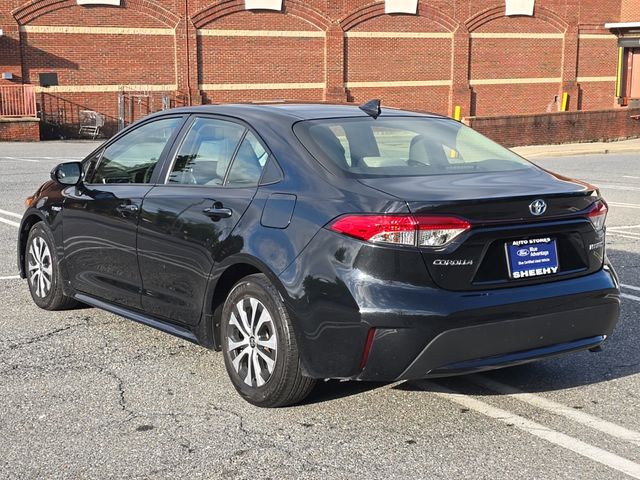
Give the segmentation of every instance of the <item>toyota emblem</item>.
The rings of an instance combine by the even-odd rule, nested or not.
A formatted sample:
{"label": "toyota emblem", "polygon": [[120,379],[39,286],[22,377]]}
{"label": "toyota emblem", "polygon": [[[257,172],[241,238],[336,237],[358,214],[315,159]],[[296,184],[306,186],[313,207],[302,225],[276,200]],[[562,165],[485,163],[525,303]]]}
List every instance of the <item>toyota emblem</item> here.
{"label": "toyota emblem", "polygon": [[541,199],[538,199],[534,201],[529,205],[529,209],[532,215],[538,216],[544,214],[547,208],[547,205],[545,201]]}

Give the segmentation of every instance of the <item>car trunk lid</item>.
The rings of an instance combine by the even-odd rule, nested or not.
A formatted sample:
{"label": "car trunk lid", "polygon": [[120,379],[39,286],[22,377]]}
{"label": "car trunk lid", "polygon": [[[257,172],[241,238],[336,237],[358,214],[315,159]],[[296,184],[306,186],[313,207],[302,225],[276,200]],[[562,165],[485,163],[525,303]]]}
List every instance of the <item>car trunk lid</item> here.
{"label": "car trunk lid", "polygon": [[[405,200],[412,214],[456,216],[468,220],[473,227],[442,249],[420,249],[428,271],[434,281],[443,288],[453,290],[480,290],[516,285],[532,284],[584,275],[598,270],[602,266],[604,255],[604,232],[596,230],[586,215],[598,199],[597,189],[589,184],[569,179],[537,168],[482,174],[464,174],[376,179],[369,178],[359,180],[364,184]],[[549,265],[530,260],[530,268],[520,265],[516,254],[526,254],[525,249],[532,249],[531,254],[556,256],[555,270],[537,271]],[[540,215],[532,214],[532,203],[542,199],[547,208]],[[519,278],[518,269],[525,269],[525,277]]]}

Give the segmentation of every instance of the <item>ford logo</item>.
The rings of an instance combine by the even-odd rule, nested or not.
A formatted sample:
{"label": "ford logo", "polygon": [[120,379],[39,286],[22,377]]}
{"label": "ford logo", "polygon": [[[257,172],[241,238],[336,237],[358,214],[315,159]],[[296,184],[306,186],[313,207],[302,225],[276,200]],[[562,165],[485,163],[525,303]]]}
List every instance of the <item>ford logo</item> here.
{"label": "ford logo", "polygon": [[529,255],[529,250],[527,249],[520,249],[517,251],[517,255],[521,257],[525,257]]}
{"label": "ford logo", "polygon": [[537,216],[541,215],[546,212],[547,206],[547,205],[545,201],[541,199],[538,199],[534,201],[529,205],[530,214]]}

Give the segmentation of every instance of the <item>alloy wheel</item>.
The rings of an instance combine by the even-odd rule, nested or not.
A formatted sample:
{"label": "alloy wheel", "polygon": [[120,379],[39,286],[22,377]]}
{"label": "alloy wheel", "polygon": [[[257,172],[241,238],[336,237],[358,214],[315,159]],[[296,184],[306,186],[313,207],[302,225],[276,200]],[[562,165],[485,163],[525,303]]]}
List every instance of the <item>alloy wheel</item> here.
{"label": "alloy wheel", "polygon": [[227,350],[230,356],[234,370],[247,386],[260,387],[266,384],[272,376],[276,364],[277,354],[277,338],[276,329],[271,315],[264,304],[257,299],[249,296],[241,299],[233,308],[230,314]]}
{"label": "alloy wheel", "polygon": [[33,239],[29,247],[28,255],[28,277],[33,290],[38,297],[43,298],[50,293],[53,275],[52,260],[51,253],[48,245],[42,237],[36,235]]}

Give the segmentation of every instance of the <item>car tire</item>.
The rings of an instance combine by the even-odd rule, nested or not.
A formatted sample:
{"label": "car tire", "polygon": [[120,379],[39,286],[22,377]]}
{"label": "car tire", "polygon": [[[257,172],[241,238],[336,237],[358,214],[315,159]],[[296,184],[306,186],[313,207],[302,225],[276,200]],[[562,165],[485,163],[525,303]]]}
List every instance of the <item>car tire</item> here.
{"label": "car tire", "polygon": [[63,281],[60,270],[53,237],[50,231],[42,222],[38,222],[31,229],[28,236],[25,253],[24,266],[30,292],[34,302],[41,308],[47,310],[66,310],[78,307],[79,303],[72,298],[65,295],[63,291]]}
{"label": "car tire", "polygon": [[225,364],[229,376],[238,393],[251,404],[261,407],[281,407],[295,404],[303,400],[311,391],[315,384],[315,380],[302,375],[302,369],[292,323],[284,303],[278,291],[264,274],[254,274],[244,278],[235,285],[228,296],[223,307],[221,325],[221,341]]}

